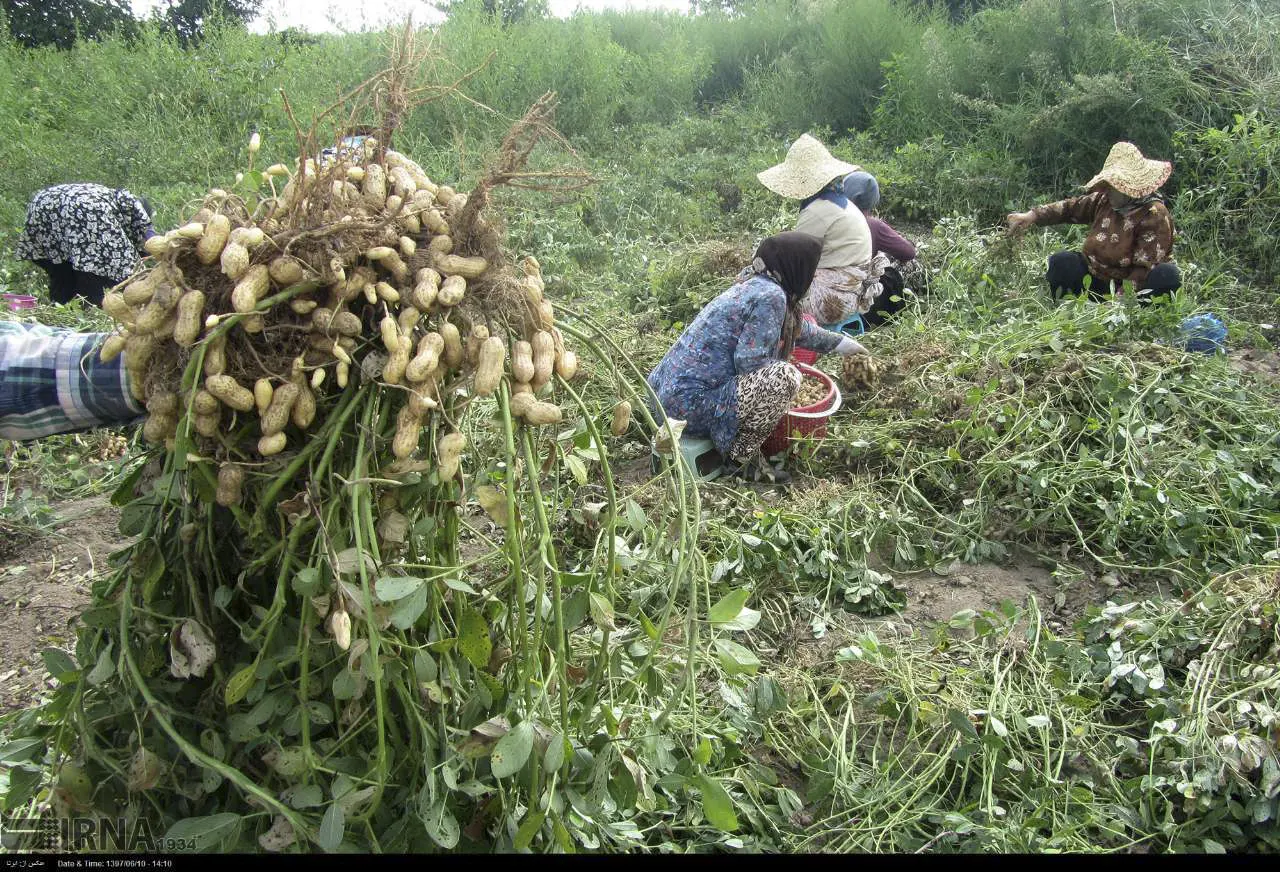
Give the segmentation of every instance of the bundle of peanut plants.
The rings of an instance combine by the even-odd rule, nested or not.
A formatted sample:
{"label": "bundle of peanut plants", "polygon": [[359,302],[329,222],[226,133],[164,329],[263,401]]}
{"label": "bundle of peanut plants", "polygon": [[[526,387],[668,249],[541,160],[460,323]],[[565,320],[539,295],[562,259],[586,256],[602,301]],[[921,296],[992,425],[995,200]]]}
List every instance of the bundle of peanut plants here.
{"label": "bundle of peanut plants", "polygon": [[[61,685],[51,702],[22,716],[16,726],[9,795],[56,814],[142,821],[172,849],[298,851],[487,849],[606,850],[643,840],[631,818],[643,811],[713,816],[727,798],[668,724],[689,700],[698,626],[684,616],[697,595],[697,495],[682,466],[664,461],[666,497],[649,511],[619,500],[608,458],[609,437],[654,424],[637,389],[639,374],[589,322],[552,309],[535,257],[509,257],[487,208],[498,185],[570,189],[587,181],[582,173],[525,170],[537,141],[553,134],[550,94],[513,126],[489,172],[468,195],[431,180],[414,161],[369,138],[320,151],[319,120],[298,132],[298,160],[257,171],[251,165],[232,192],[212,190],[182,227],[149,242],[150,265],[103,301],[119,328],[101,356],[123,354],[132,389],[148,410],[144,431],[158,475],[133,474],[117,494],[124,532],[137,537],[96,585],[74,658],[52,652],[45,658]],[[388,71],[355,91],[335,110],[381,116],[383,138],[422,92],[406,85],[418,51],[407,29]],[[565,542],[563,513],[589,461],[601,486],[589,533]],[[585,405],[573,343],[585,351],[587,369],[616,385],[617,404]],[[615,614],[616,587],[634,581],[659,591],[651,616]]]}

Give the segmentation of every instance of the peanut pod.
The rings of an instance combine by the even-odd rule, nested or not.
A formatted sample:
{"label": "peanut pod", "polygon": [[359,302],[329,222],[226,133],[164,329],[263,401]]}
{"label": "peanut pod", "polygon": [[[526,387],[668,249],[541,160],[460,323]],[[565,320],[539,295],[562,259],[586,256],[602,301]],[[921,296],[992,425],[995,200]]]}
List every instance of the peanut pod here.
{"label": "peanut pod", "polygon": [[497,388],[502,378],[506,352],[505,345],[500,337],[490,336],[481,346],[478,358],[475,380],[475,391],[478,396],[491,396]]}
{"label": "peanut pod", "polygon": [[220,269],[231,281],[239,281],[248,269],[250,261],[249,251],[245,246],[235,241],[230,241],[223,250],[220,259]]}
{"label": "peanut pod", "polygon": [[211,375],[206,380],[206,390],[225,405],[240,412],[249,412],[255,408],[255,400],[253,392],[241,386],[233,377],[226,375]]}
{"label": "peanut pod", "polygon": [[534,390],[538,389],[549,381],[553,371],[555,362],[554,345],[554,340],[551,334],[545,331],[538,331],[532,339],[533,361],[535,373],[533,379]]}
{"label": "peanut pod", "polygon": [[472,328],[466,344],[466,360],[469,365],[474,366],[478,364],[481,349],[483,345],[490,337],[489,329],[484,324],[474,324]]}
{"label": "peanut pod", "polygon": [[571,381],[576,375],[578,368],[578,363],[576,353],[571,350],[566,349],[555,359],[555,370],[557,375],[565,381]]}
{"label": "peanut pod", "polygon": [[272,456],[281,452],[287,444],[287,436],[282,432],[269,436],[264,436],[259,439],[258,446],[258,452],[261,456],[266,457]]}
{"label": "peanut pod", "polygon": [[422,430],[422,422],[420,417],[412,412],[407,405],[398,412],[396,432],[392,442],[392,454],[400,460],[409,457],[418,447]]}
{"label": "peanut pod", "polygon": [[175,343],[183,347],[189,347],[194,344],[199,337],[203,324],[203,311],[205,303],[205,295],[199,289],[193,289],[186,292],[178,302],[176,318],[173,330],[173,338]]}
{"label": "peanut pod", "polygon": [[466,442],[465,436],[459,432],[451,432],[441,437],[437,444],[438,466],[438,476],[442,482],[452,480],[456,475],[460,465],[461,454]]}
{"label": "peanut pod", "polygon": [[417,353],[406,367],[405,376],[406,380],[414,384],[419,384],[427,380],[438,368],[440,355],[444,349],[444,340],[438,333],[432,332],[422,338],[418,344]]}
{"label": "peanut pod", "polygon": [[523,416],[527,423],[534,426],[540,426],[559,423],[563,416],[560,407],[552,403],[539,401],[533,401]]}
{"label": "peanut pod", "polygon": [[224,374],[226,362],[225,351],[226,337],[224,333],[208,342],[204,360],[203,371],[204,375],[209,376]]}
{"label": "peanut pod", "polygon": [[255,383],[253,390],[255,399],[255,405],[260,415],[264,414],[269,407],[274,397],[274,389],[271,382],[268,378],[263,377],[258,379]]}
{"label": "peanut pod", "polygon": [[452,276],[457,275],[469,280],[480,277],[488,268],[488,263],[485,258],[477,256],[468,257],[451,254],[442,254],[435,258],[434,263],[435,267],[444,274]]}
{"label": "peanut pod", "polygon": [[632,407],[630,402],[625,400],[620,400],[615,406],[613,410],[611,424],[611,431],[612,435],[619,437],[625,434],[630,425]]}
{"label": "peanut pod", "polygon": [[231,230],[230,220],[226,215],[214,214],[203,229],[196,247],[196,254],[199,261],[205,265],[211,265],[218,260],[226,243]]}
{"label": "peanut pod", "polygon": [[269,277],[268,267],[260,263],[249,268],[233,290],[231,300],[234,311],[241,313],[252,313],[258,302],[265,294],[269,288]]}
{"label": "peanut pod", "polygon": [[514,381],[518,383],[530,382],[533,378],[535,373],[532,355],[532,346],[530,342],[524,340],[520,340],[514,343],[512,350],[512,373]]}
{"label": "peanut pod", "polygon": [[301,430],[307,429],[315,419],[317,408],[316,398],[304,375],[299,374],[293,383],[298,389],[297,401],[293,404],[290,417],[294,425]]}
{"label": "peanut pod", "polygon": [[451,370],[456,370],[461,366],[464,359],[464,353],[460,333],[456,325],[450,322],[443,322],[439,328],[439,332],[444,342],[444,350],[443,355],[446,366]]}
{"label": "peanut pod", "polygon": [[387,198],[386,181],[386,174],[382,165],[371,163],[365,167],[365,173],[362,186],[362,192],[365,203],[372,209],[382,209]]}
{"label": "peanut pod", "polygon": [[242,486],[244,475],[242,468],[237,463],[225,462],[220,465],[218,472],[215,499],[218,504],[227,507],[239,505],[242,497]]}
{"label": "peanut pod", "polygon": [[450,275],[443,280],[436,296],[436,301],[439,305],[449,307],[455,306],[462,302],[466,289],[466,281],[462,276]]}
{"label": "peanut pod", "polygon": [[125,348],[127,341],[127,337],[122,334],[115,334],[108,337],[103,343],[99,352],[99,358],[101,362],[108,363],[118,357]]}
{"label": "peanut pod", "polygon": [[177,419],[175,415],[157,414],[150,414],[147,418],[143,428],[143,434],[144,440],[151,444],[162,444],[176,431]]}
{"label": "peanut pod", "polygon": [[260,416],[261,432],[263,436],[271,436],[283,431],[289,420],[300,394],[298,386],[293,383],[287,383],[274,390],[268,407]]}
{"label": "peanut pod", "polygon": [[271,280],[281,287],[287,287],[302,281],[305,276],[305,269],[298,261],[290,257],[282,255],[273,259],[268,266],[268,273]]}

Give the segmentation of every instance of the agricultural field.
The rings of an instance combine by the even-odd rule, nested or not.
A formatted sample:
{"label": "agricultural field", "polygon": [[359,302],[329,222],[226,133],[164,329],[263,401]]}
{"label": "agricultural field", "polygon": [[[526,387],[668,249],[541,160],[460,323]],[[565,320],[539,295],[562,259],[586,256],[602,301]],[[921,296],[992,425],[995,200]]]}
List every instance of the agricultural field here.
{"label": "agricultural field", "polygon": [[[204,276],[208,336],[160,346],[147,377],[175,398],[139,426],[6,444],[0,516],[0,809],[6,822],[43,814],[141,822],[172,851],[523,852],[1264,853],[1280,848],[1280,263],[1280,17],[1251,0],[762,1],[686,16],[638,12],[492,16],[479,4],[457,3],[439,30],[289,38],[218,26],[187,46],[157,29],[35,50],[0,36],[0,103],[12,169],[0,177],[0,291],[41,295],[37,308],[1,315],[100,332],[116,326],[104,311],[46,303],[44,275],[11,255],[30,192],[53,182],[93,179],[151,197],[161,233],[220,212],[247,253],[254,206],[275,194],[297,206],[272,229],[310,275],[353,266],[384,231],[354,205],[373,187],[364,165],[306,203],[290,199],[300,155],[332,142],[338,123],[400,108],[391,146],[431,180],[449,232],[397,223],[395,236],[442,237],[504,279],[474,282],[455,310],[486,333],[458,332],[432,311],[439,348],[386,340],[417,328],[414,245],[377,254],[389,292],[350,286],[375,314],[350,345],[304,346],[319,287],[272,273],[247,306],[194,241],[174,238],[150,263]],[[849,385],[825,436],[789,447],[789,487],[695,480],[687,466],[655,453],[643,379],[702,305],[729,286],[761,238],[792,226],[795,210],[755,181],[806,130],[881,180],[881,214],[917,243],[927,279],[898,318],[862,337],[881,369],[874,384]],[[1002,230],[1004,213],[1069,196],[1121,138],[1175,164],[1168,191],[1184,284],[1176,298],[1150,307],[1048,298],[1044,258],[1082,240],[1082,228],[1039,229],[1016,244]],[[175,403],[214,356],[243,385],[275,381],[271,394],[242,400],[252,419],[188,416]],[[435,403],[361,375],[358,355],[377,348],[403,372],[420,360],[465,374],[466,393]],[[1190,354],[1178,340],[1183,319],[1207,312],[1228,324],[1227,354]],[[282,337],[264,360],[244,323]],[[412,189],[389,175],[376,208]],[[288,387],[289,402],[264,440],[270,408]],[[490,359],[491,341],[530,356]],[[289,367],[315,351],[306,380]],[[515,387],[548,384],[536,403]]]}

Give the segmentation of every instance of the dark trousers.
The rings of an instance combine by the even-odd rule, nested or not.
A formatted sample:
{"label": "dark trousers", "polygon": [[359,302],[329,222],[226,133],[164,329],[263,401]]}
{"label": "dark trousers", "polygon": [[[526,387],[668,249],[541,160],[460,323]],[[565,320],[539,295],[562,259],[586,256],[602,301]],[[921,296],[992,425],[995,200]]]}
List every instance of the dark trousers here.
{"label": "dark trousers", "polygon": [[47,274],[49,279],[50,297],[54,302],[65,305],[77,296],[81,296],[90,304],[100,307],[106,291],[117,283],[95,274],[75,270],[69,263],[56,264],[46,260],[35,261]]}
{"label": "dark trousers", "polygon": [[[1112,281],[1089,273],[1087,261],[1081,252],[1065,251],[1053,254],[1049,257],[1046,277],[1052,297],[1057,301],[1065,294],[1076,295],[1086,292],[1085,279],[1090,279],[1087,291],[1090,300],[1097,302],[1107,300],[1112,294]],[[1181,275],[1175,263],[1164,263],[1153,267],[1137,292],[1139,303],[1146,304],[1156,297],[1170,295],[1181,286]],[[1117,291],[1121,282],[1116,282]]]}
{"label": "dark trousers", "polygon": [[905,307],[906,300],[902,293],[905,286],[903,277],[897,268],[887,267],[880,279],[882,291],[876,298],[870,310],[862,315],[864,326],[869,329],[879,326]]}

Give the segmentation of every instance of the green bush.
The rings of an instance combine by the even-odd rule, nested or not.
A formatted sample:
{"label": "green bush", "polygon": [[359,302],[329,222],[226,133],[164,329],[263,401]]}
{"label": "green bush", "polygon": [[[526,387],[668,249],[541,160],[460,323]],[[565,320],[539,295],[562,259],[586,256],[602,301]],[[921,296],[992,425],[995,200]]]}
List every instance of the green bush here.
{"label": "green bush", "polygon": [[857,129],[869,123],[885,79],[883,62],[920,38],[923,26],[916,17],[889,0],[833,0],[812,6],[803,20],[804,30],[786,53],[748,79],[750,93],[759,106],[784,129],[803,128],[821,125],[843,130]]}
{"label": "green bush", "polygon": [[1255,277],[1262,283],[1270,283],[1280,276],[1280,251],[1276,247],[1277,224],[1280,213],[1280,125],[1253,112],[1237,116],[1228,127],[1180,131],[1176,140],[1176,171],[1180,178],[1180,191],[1175,203],[1180,235],[1196,252],[1229,259],[1236,272]]}
{"label": "green bush", "polygon": [[933,220],[952,212],[975,216],[985,223],[996,222],[1025,195],[1028,189],[1027,168],[1013,152],[980,148],[976,145],[962,148],[948,146],[939,134],[918,142],[909,142],[893,150],[892,154],[879,163],[867,162],[868,170],[876,174],[885,198],[881,208],[886,212],[915,220]]}
{"label": "green bush", "polygon": [[720,11],[697,16],[688,23],[696,43],[709,47],[711,65],[699,88],[698,96],[703,105],[712,105],[730,102],[741,94],[751,72],[768,67],[804,37],[806,29],[791,0],[764,0],[751,5],[748,11],[733,16]]}
{"label": "green bush", "polygon": [[1128,138],[1153,155],[1168,155],[1190,84],[1189,75],[1162,43],[1117,32],[1111,25],[1109,7],[1094,0],[1028,0],[1013,7],[984,10],[958,27],[932,26],[917,43],[897,52],[888,64],[884,94],[876,108],[873,132],[885,142],[920,141],[940,134],[946,143],[991,154],[1009,153],[1025,168],[1020,174],[1038,191],[1062,191],[1080,183],[1097,171],[1113,142]]}
{"label": "green bush", "polygon": [[278,38],[252,35],[233,27],[214,30],[198,48],[185,49],[154,27],[145,27],[134,44],[116,38],[81,42],[69,50],[24,49],[0,37],[0,116],[9,120],[10,144],[6,151],[6,172],[0,179],[0,227],[20,228],[30,194],[43,186],[70,181],[93,181],[129,188],[152,199],[159,209],[158,225],[171,224],[180,218],[180,205],[211,186],[228,186],[236,167],[244,163],[250,131],[259,127],[265,140],[259,158],[269,161],[295,147],[294,133],[277,90],[284,88],[300,118],[309,118],[339,92],[369,75],[376,61],[371,35],[323,39],[311,46],[289,47]]}
{"label": "green bush", "polygon": [[606,135],[614,125],[669,120],[692,107],[696,89],[707,66],[702,54],[688,41],[679,16],[645,13],[597,15],[579,14],[565,20],[538,17],[505,27],[478,7],[467,6],[453,13],[440,29],[436,47],[445,54],[445,68],[460,74],[484,67],[464,84],[467,96],[497,113],[487,120],[467,102],[448,101],[428,107],[417,114],[412,126],[430,131],[437,137],[442,127],[472,138],[478,129],[487,135],[502,131],[546,91],[556,91],[561,104],[556,119],[561,131],[575,138],[596,139]]}
{"label": "green bush", "polygon": [[[993,224],[1008,209],[1070,194],[1099,167],[1113,141],[1127,137],[1155,157],[1174,157],[1180,249],[1264,278],[1276,275],[1274,233],[1246,215],[1274,212],[1271,182],[1259,172],[1269,162],[1270,111],[1280,105],[1280,12],[1251,0],[1010,0],[947,20],[955,4],[903,4],[897,0],[766,0],[697,16],[644,12],[580,13],[567,20],[530,16],[506,25],[475,4],[457,6],[437,33],[435,75],[444,82],[481,68],[461,87],[469,99],[446,98],[412,113],[397,134],[396,147],[413,153],[430,173],[466,186],[481,174],[487,154],[516,117],[547,89],[560,93],[559,126],[583,152],[603,184],[577,208],[591,242],[559,240],[578,266],[627,270],[607,281],[635,286],[647,269],[619,238],[689,245],[708,239],[760,237],[790,225],[795,210],[760,187],[754,173],[781,159],[793,138],[805,130],[820,136],[839,154],[884,176],[887,214],[929,221],[956,212]],[[6,175],[0,179],[0,227],[8,238],[20,227],[29,194],[41,186],[76,178],[132,187],[157,202],[161,226],[183,218],[183,205],[211,186],[226,186],[243,163],[249,130],[262,130],[266,163],[293,146],[293,130],[277,92],[285,88],[298,117],[307,118],[377,68],[386,36],[372,33],[298,40],[216,28],[198,48],[185,48],[153,27],[144,27],[135,43],[109,38],[64,51],[28,50],[0,37],[0,112],[12,124]],[[1231,120],[1252,110],[1259,120],[1252,134]],[[624,182],[634,174],[659,183]]]}

